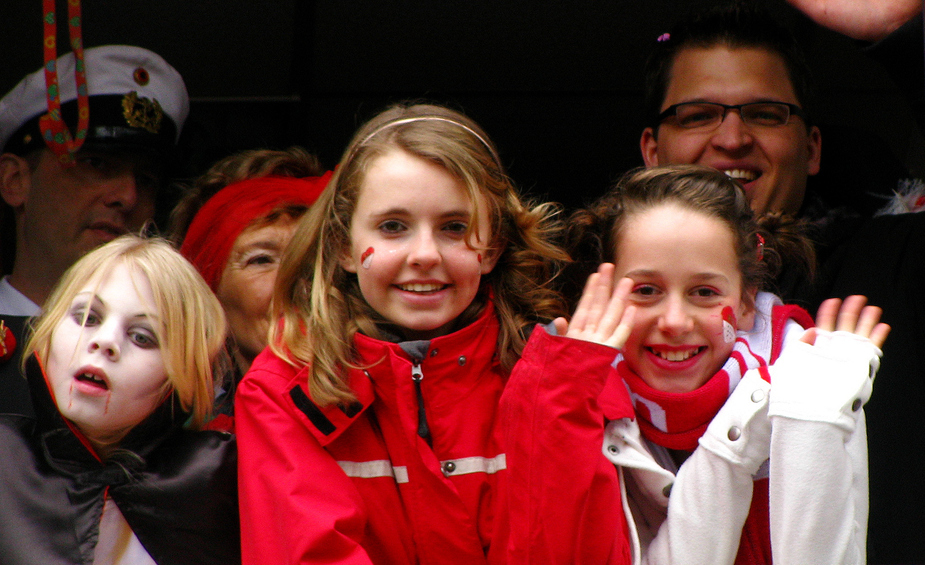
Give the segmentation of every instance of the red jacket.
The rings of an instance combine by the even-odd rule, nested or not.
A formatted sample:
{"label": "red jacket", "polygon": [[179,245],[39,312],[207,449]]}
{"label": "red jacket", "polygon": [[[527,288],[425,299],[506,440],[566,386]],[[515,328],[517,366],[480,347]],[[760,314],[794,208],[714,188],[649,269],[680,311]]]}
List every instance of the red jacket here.
{"label": "red jacket", "polygon": [[[295,368],[264,350],[241,383],[236,394],[236,427],[240,454],[239,479],[244,564],[282,564],[307,563],[453,564],[508,563],[511,549],[523,546],[511,536],[530,536],[510,524],[524,522],[528,508],[509,503],[507,485],[508,467],[499,415],[499,401],[507,378],[494,358],[498,327],[491,305],[475,323],[455,333],[431,340],[420,365],[422,398],[432,446],[421,436],[417,387],[412,378],[413,360],[399,345],[356,335],[356,345],[363,363],[377,363],[365,371],[352,370],[349,378],[359,402],[348,408],[316,406],[307,396],[307,370]],[[527,347],[541,356],[544,347],[534,342],[576,343],[536,330]],[[553,368],[569,373],[581,369],[582,356],[579,352],[568,366],[556,361]],[[544,357],[531,364],[517,363],[514,374],[545,365]]]}
{"label": "red jacket", "polygon": [[[604,419],[612,420],[635,417],[626,387],[611,367],[617,350],[602,345],[550,335],[538,328],[528,343],[503,395],[501,407],[508,456],[506,529],[507,563],[524,565],[590,564],[599,565],[623,565],[632,563],[627,517],[623,514],[620,476],[601,450]],[[589,437],[600,437],[596,442],[581,441]]]}
{"label": "red jacket", "polygon": [[[635,520],[637,562],[682,563],[696,561],[683,551],[687,546],[662,539],[657,553],[649,553],[651,541],[661,527],[668,528],[666,520],[669,491],[677,514],[689,523],[715,524],[717,520],[703,513],[703,498],[711,496],[704,485],[730,493],[733,487],[723,482],[729,476],[687,475],[686,484],[695,486],[691,491],[670,490],[676,477],[661,468],[641,439],[638,425],[628,420],[634,416],[623,380],[610,366],[617,351],[600,345],[547,337],[550,344],[531,338],[500,402],[508,445],[510,516],[510,562],[529,565],[562,564],[612,565],[633,562],[627,546],[627,520]],[[777,306],[767,331],[750,336],[750,346],[765,359],[775,360],[783,346],[783,328],[791,317],[805,326],[813,325],[810,316],[796,306]],[[737,548],[747,508],[741,508],[741,519],[736,525],[731,508],[720,520],[726,528],[713,527],[716,537],[687,535],[684,521],[672,527],[693,548],[719,545],[717,539]],[[750,470],[745,489],[763,488],[764,499],[748,497],[745,504],[755,503],[751,511],[768,523],[768,479],[752,483]],[[770,529],[741,542],[755,552],[770,547]],[[626,477],[629,505],[621,504],[621,482]],[[553,367],[572,364],[576,369],[570,374],[549,370]],[[604,431],[607,421],[627,424]],[[697,448],[701,458],[712,452],[707,448]],[[744,416],[734,412],[738,426]],[[746,466],[738,460],[735,471]],[[748,404],[759,404],[745,397]]]}

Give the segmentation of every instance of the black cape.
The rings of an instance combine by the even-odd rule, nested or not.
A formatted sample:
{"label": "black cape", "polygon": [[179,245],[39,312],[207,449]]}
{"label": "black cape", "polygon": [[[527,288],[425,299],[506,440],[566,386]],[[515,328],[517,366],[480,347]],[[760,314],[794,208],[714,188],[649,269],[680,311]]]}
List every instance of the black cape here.
{"label": "black cape", "polygon": [[72,565],[92,563],[104,501],[108,492],[145,549],[159,565],[240,563],[240,540],[236,480],[236,445],[232,434],[211,431],[193,432],[181,428],[186,416],[171,398],[127,435],[117,452],[102,463],[61,416],[53,402],[42,370],[34,357],[28,361],[27,373],[36,419],[14,414],[0,415],[0,558],[0,564]]}

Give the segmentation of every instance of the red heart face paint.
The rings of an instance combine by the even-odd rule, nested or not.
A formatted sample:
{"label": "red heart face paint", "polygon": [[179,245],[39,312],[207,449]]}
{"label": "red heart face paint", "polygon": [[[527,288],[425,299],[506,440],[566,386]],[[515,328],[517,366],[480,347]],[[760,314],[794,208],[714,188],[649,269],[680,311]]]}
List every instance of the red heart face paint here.
{"label": "red heart face paint", "polygon": [[361,258],[361,263],[364,269],[368,269],[370,268],[374,251],[374,247],[369,247],[362,253]]}
{"label": "red heart face paint", "polygon": [[725,343],[731,343],[735,341],[736,337],[736,332],[737,320],[734,312],[731,306],[727,306],[722,309],[723,329],[723,338]]}

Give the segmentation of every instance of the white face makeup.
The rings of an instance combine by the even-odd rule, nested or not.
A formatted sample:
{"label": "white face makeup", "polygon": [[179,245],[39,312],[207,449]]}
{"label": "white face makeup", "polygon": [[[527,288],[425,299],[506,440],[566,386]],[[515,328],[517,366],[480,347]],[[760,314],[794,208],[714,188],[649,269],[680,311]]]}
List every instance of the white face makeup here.
{"label": "white face makeup", "polygon": [[114,447],[130,429],[148,417],[164,399],[167,374],[156,329],[157,314],[149,281],[145,275],[132,272],[126,264],[118,264],[99,281],[91,280],[75,297],[68,311],[53,332],[46,367],[46,373],[58,407],[63,416],[69,420],[99,449]]}

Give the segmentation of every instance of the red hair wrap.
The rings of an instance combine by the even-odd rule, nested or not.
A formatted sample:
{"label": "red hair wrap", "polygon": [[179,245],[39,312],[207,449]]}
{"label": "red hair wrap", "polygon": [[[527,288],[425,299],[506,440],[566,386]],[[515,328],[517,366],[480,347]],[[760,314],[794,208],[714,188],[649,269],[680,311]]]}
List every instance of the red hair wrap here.
{"label": "red hair wrap", "polygon": [[290,205],[300,205],[311,206],[325,188],[333,172],[329,171],[322,176],[301,178],[272,176],[248,179],[226,186],[210,198],[194,216],[180,249],[181,254],[195,266],[212,290],[216,291],[233,245],[241,233],[256,221],[267,216],[275,210]]}

